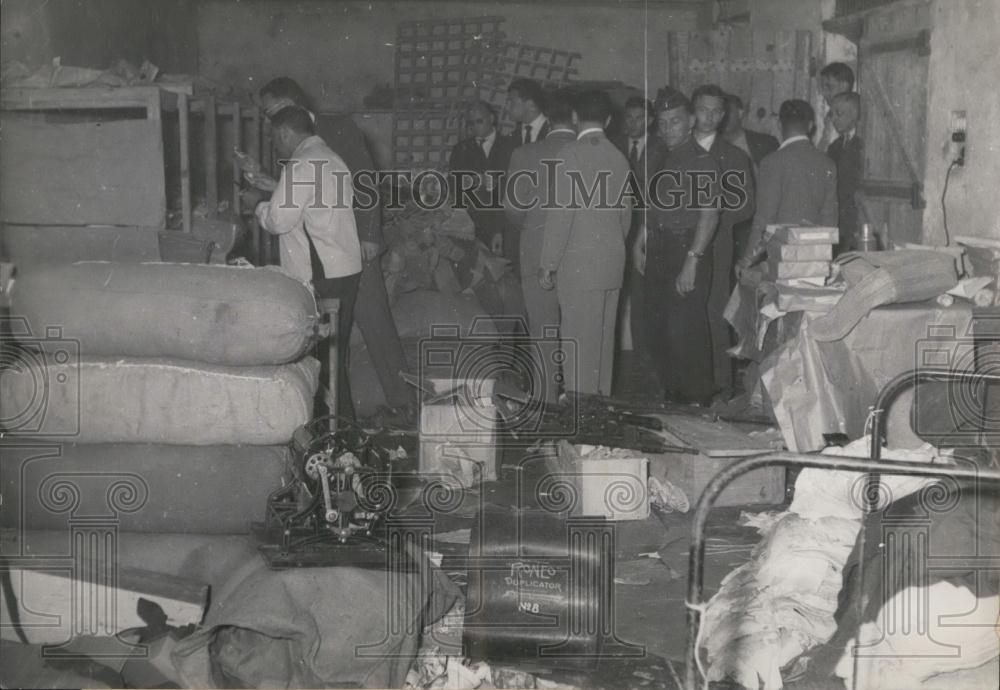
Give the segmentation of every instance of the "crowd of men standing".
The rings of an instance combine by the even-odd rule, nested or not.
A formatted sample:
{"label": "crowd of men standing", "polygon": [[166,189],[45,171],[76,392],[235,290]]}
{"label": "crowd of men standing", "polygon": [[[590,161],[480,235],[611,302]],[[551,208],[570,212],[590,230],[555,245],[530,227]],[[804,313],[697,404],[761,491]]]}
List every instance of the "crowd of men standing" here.
{"label": "crowd of men standing", "polygon": [[[743,128],[744,103],[713,84],[700,86],[689,97],[668,86],[652,102],[640,96],[627,99],[617,133],[607,136],[614,109],[608,97],[599,91],[544,93],[537,83],[523,78],[512,83],[506,113],[516,122],[509,137],[499,134],[497,113],[487,102],[474,102],[466,113],[473,135],[456,145],[450,161],[451,172],[507,170],[503,214],[497,204],[471,210],[480,241],[510,259],[521,279],[529,333],[540,340],[541,368],[551,367],[551,333],[556,332],[574,358],[563,365],[564,389],[610,395],[615,357],[615,332],[624,295],[630,300],[632,342],[657,373],[668,401],[706,406],[720,393],[731,394],[737,386],[731,357],[732,333],[722,314],[739,275],[763,257],[766,226],[780,222],[840,226],[843,250],[852,249],[860,223],[856,198],[861,169],[861,143],[855,132],[861,109],[850,67],[834,62],[821,72],[821,88],[829,108],[821,135],[816,137],[815,112],[807,101],[789,99],[779,109],[781,138]],[[581,189],[632,189],[631,195],[593,196],[575,196]],[[552,376],[546,376],[536,392],[548,400],[559,393]]]}
{"label": "crowd of men standing", "polygon": [[[624,294],[630,299],[632,343],[655,369],[668,401],[707,406],[718,393],[733,391],[731,334],[722,314],[736,279],[763,255],[765,227],[778,222],[841,226],[842,249],[850,249],[860,221],[856,197],[861,168],[861,142],[855,133],[861,106],[850,67],[834,62],[821,72],[821,89],[829,107],[821,137],[815,137],[815,113],[807,101],[789,99],[780,108],[781,139],[743,128],[744,103],[713,84],[700,86],[689,97],[668,86],[653,101],[637,96],[626,101],[618,133],[608,136],[615,108],[605,91],[544,93],[538,82],[518,78],[509,87],[506,114],[516,122],[510,135],[501,134],[496,110],[481,100],[468,105],[463,122],[469,135],[454,146],[448,163],[453,179],[473,179],[458,200],[473,222],[477,239],[488,249],[509,259],[523,290],[526,330],[540,344],[533,348],[542,376],[531,393],[552,402],[561,390],[611,395],[615,360],[616,333]],[[266,84],[259,94],[282,164],[277,180],[251,165],[245,179],[271,199],[249,198],[261,227],[280,237],[281,266],[315,287],[318,296],[340,298],[339,333],[348,333],[357,321],[391,407],[412,410],[414,397],[399,378],[407,363],[390,312],[378,260],[383,247],[378,204],[359,204],[349,174],[376,169],[361,133],[349,118],[316,115],[300,85],[283,76]],[[345,347],[340,348],[339,412],[351,414]]]}

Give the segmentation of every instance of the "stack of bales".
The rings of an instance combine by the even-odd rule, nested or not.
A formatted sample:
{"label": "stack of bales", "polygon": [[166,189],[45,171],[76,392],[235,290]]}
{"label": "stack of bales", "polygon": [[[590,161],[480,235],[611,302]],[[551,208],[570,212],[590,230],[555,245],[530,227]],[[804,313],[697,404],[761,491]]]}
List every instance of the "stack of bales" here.
{"label": "stack of bales", "polygon": [[318,381],[319,362],[305,354],[311,349],[318,317],[315,299],[307,286],[275,269],[192,264],[80,262],[34,267],[17,278],[13,291],[9,331],[22,347],[7,350],[0,390],[3,423],[8,432],[0,447],[0,489],[5,497],[0,512],[4,525],[30,529],[66,528],[67,518],[113,514],[124,531],[242,533],[263,516],[266,496],[279,485],[288,459],[287,444],[295,429],[310,419]]}

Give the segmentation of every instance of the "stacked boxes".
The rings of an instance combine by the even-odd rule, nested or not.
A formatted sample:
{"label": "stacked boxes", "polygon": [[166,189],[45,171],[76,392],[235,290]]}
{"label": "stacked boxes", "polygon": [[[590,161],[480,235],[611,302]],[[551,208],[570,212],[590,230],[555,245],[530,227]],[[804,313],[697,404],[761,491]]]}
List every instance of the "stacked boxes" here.
{"label": "stacked boxes", "polygon": [[[798,292],[802,290],[802,285],[821,286],[830,275],[833,256],[833,248],[839,240],[839,228],[823,226],[803,226],[783,224],[767,226],[767,232],[770,238],[768,245],[768,264],[769,274],[778,287],[778,307],[783,310],[782,303],[799,298]],[[840,295],[829,295],[835,301]]]}

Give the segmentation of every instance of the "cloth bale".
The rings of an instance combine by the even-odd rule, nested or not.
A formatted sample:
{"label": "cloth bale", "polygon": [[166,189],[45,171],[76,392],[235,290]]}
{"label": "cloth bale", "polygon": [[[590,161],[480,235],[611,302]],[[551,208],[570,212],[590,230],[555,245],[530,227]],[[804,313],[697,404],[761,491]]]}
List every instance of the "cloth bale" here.
{"label": "cloth bale", "polygon": [[[115,509],[119,529],[137,532],[193,532],[205,534],[246,534],[251,522],[263,519],[267,495],[281,486],[281,478],[289,459],[288,446],[174,446],[151,444],[55,444],[36,446],[0,442],[0,489],[5,499],[0,506],[0,526],[21,530],[68,529],[68,521],[75,515],[101,515]],[[109,500],[116,485],[131,492],[126,506]],[[58,500],[60,490],[66,488],[76,497],[68,503]]]}
{"label": "cloth bale", "polygon": [[296,429],[311,418],[314,396],[318,387],[319,362],[311,357],[289,365],[249,367],[227,367],[167,359],[117,359],[85,358],[59,363],[56,357],[48,359],[38,352],[5,371],[0,388],[0,404],[13,434],[86,443],[157,443],[181,445],[275,445],[288,442]]}
{"label": "cloth bale", "polygon": [[80,262],[64,265],[37,266],[18,275],[13,289],[11,314],[27,320],[34,338],[45,334],[48,327],[60,326],[62,338],[78,342],[82,354],[95,356],[166,357],[235,366],[283,364],[301,357],[310,345],[318,317],[315,299],[308,286],[272,268],[240,268],[227,266],[151,263]]}

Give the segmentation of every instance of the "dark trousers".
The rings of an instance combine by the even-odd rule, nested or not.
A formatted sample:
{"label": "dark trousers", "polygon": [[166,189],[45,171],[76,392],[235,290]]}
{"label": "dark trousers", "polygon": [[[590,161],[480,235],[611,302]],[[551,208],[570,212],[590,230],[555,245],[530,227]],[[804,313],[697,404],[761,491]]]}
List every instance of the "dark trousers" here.
{"label": "dark trousers", "polygon": [[646,265],[643,283],[644,301],[644,317],[646,321],[646,347],[657,366],[666,396],[677,401],[707,402],[716,390],[713,375],[712,344],[707,308],[712,279],[712,254],[710,249],[698,262],[694,290],[682,296],[676,291],[676,280],[682,269],[694,234],[693,229],[682,234],[662,230],[650,232],[647,241]]}
{"label": "dark trousers", "polygon": [[[336,298],[340,300],[336,336],[338,345],[337,360],[338,389],[336,393],[337,409],[336,413],[340,416],[354,418],[354,411],[348,375],[349,351],[349,344],[356,298],[362,273],[352,275],[335,278],[314,280],[313,285],[318,299],[327,298]],[[330,381],[329,360],[330,339],[326,339],[317,346],[317,354],[321,363],[320,381],[322,386]],[[318,406],[321,415],[326,407],[325,402],[321,400]]]}
{"label": "dark trousers", "polygon": [[377,259],[366,264],[360,276],[355,308],[357,325],[363,337],[388,405],[392,407],[401,407],[415,402],[414,392],[399,375],[408,370],[403,349],[389,304],[380,264]]}

